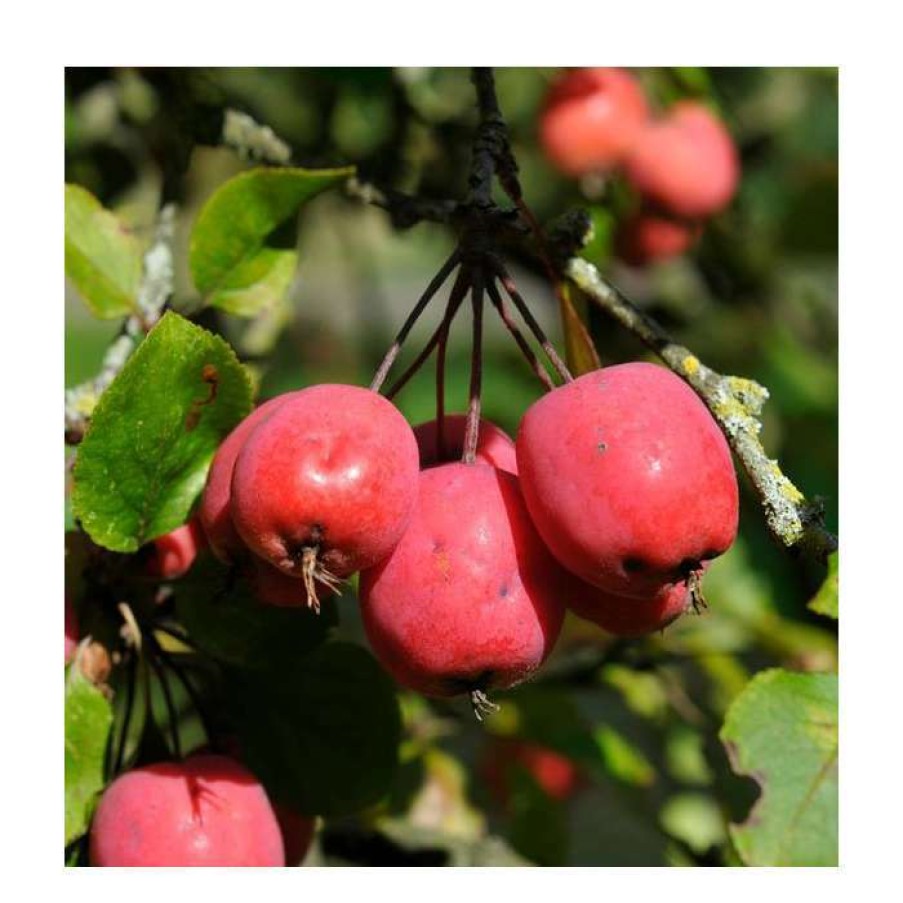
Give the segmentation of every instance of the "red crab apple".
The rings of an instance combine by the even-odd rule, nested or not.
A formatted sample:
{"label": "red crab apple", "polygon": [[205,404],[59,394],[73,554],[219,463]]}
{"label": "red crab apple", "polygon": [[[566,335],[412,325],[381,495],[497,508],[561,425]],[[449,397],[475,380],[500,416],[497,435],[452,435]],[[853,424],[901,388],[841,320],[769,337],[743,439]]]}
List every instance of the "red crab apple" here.
{"label": "red crab apple", "polygon": [[680,221],[647,211],[641,211],[625,221],[619,228],[616,240],[616,245],[619,256],[627,263],[637,266],[641,266],[654,261],[667,259],[679,256],[688,250],[699,237],[702,228],[697,224]]}
{"label": "red crab apple", "polygon": [[624,162],[625,176],[641,195],[675,216],[691,219],[709,216],[724,208],[730,201],[736,190],[740,173],[739,159],[732,137],[721,122],[702,104],[692,101],[682,101],[673,106],[666,117],[645,127],[639,135]]}
{"label": "red crab apple", "polygon": [[195,560],[199,551],[207,545],[205,534],[197,518],[193,518],[185,524],[168,533],[158,537],[153,541],[150,558],[147,563],[147,571],[150,576],[173,581],[188,572]]}
{"label": "red crab apple", "polygon": [[689,586],[687,581],[666,585],[649,598],[638,598],[618,596],[597,588],[591,593],[574,596],[567,606],[578,616],[597,625],[611,635],[627,638],[635,638],[664,629],[695,605],[700,605],[701,593],[698,587],[699,576],[689,578],[695,585]]}
{"label": "red crab apple", "polygon": [[400,684],[430,696],[449,697],[469,692],[476,706],[485,699],[485,690],[511,687],[529,677],[549,655],[561,628],[564,611],[561,571],[536,533],[525,508],[516,477],[477,459],[474,464],[448,463],[421,472],[417,505],[409,526],[394,552],[384,562],[360,574],[360,600],[364,628],[377,658]]}
{"label": "red crab apple", "polygon": [[219,447],[211,465],[198,513],[198,518],[214,554],[225,563],[235,563],[248,554],[244,544],[233,526],[231,512],[231,481],[236,458],[252,432],[290,397],[292,393],[286,393],[269,400],[257,408],[236,426]]}
{"label": "red crab apple", "polygon": [[93,818],[90,835],[90,861],[93,866],[285,866],[285,852],[278,822],[264,788],[248,770],[230,758],[216,755],[198,755],[178,763],[163,763],[137,768],[118,777],[104,792]]}
{"label": "red crab apple", "polygon": [[[444,447],[441,453],[438,447],[438,422],[434,420],[419,424],[414,430],[420,453],[420,465],[422,469],[460,459],[463,453],[467,418],[467,414],[451,414],[444,417]],[[516,475],[517,471],[516,456],[513,440],[501,429],[487,420],[481,419],[476,455],[494,467]]]}
{"label": "red crab apple", "polygon": [[78,645],[79,639],[79,628],[78,621],[71,598],[68,593],[65,596],[64,622],[65,642],[65,664],[69,662],[73,656]]}
{"label": "red crab apple", "polygon": [[300,390],[287,400],[251,434],[236,459],[232,480],[232,520],[239,534],[253,552],[288,573],[303,577],[311,606],[316,607],[315,580],[329,586],[363,568],[372,566],[387,556],[400,539],[409,520],[417,494],[418,449],[411,427],[391,403],[373,391],[354,386],[323,384]]}
{"label": "red crab apple", "polygon": [[648,111],[643,91],[634,76],[626,70],[615,68],[589,68],[568,71],[554,83],[547,96],[540,118],[540,142],[547,156],[558,169],[569,176],[579,176],[608,169],[620,162],[638,136],[647,119]]}
{"label": "red crab apple", "polygon": [[664,368],[646,363],[631,363],[595,370],[546,394],[528,409],[521,423],[515,444],[523,493],[534,524],[552,552],[565,567],[585,581],[619,595],[649,598],[665,584],[686,581],[703,563],[725,552],[736,536],[738,520],[738,487],[730,451],[718,426],[696,394],[680,378]]}
{"label": "red crab apple", "polygon": [[541,744],[516,738],[494,738],[490,743],[481,768],[483,778],[493,796],[502,807],[507,807],[511,797],[513,771],[520,768],[528,773],[549,798],[563,803],[576,793],[582,782],[582,775],[573,761],[565,756]]}

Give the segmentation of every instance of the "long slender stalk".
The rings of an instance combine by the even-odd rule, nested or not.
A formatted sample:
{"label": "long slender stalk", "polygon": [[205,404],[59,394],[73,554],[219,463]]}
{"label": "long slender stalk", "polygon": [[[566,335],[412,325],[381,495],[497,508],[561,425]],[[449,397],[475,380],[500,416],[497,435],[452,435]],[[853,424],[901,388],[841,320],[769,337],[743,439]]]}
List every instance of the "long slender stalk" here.
{"label": "long slender stalk", "polygon": [[156,643],[156,650],[163,663],[171,669],[187,694],[202,724],[205,733],[209,742],[213,743],[214,733],[211,722],[206,713],[205,707],[197,691],[178,661],[176,656],[170,654]]}
{"label": "long slender stalk", "polygon": [[470,391],[462,460],[466,464],[473,464],[476,459],[476,450],[478,445],[481,407],[482,363],[482,322],[485,274],[482,268],[476,268],[474,274],[471,293],[473,316],[473,330]]}
{"label": "long slender stalk", "polygon": [[535,318],[519,292],[510,274],[500,261],[493,259],[492,266],[506,292],[514,303],[530,330],[543,349],[550,362],[563,381],[570,382],[573,378],[565,363],[561,358]]}
{"label": "long slender stalk", "polygon": [[491,279],[487,281],[486,289],[492,304],[496,310],[505,326],[514,339],[533,371],[547,390],[551,390],[555,387],[554,383],[546,370],[542,365],[523,335],[516,323],[511,316],[493,280]]}
{"label": "long slender stalk", "polygon": [[422,350],[386,393],[388,399],[394,398],[409,381],[420,369],[434,349],[441,343],[444,329],[446,337],[451,320],[455,317],[466,292],[468,278],[463,267],[459,272],[447,303],[445,312],[442,320]]}
{"label": "long slender stalk", "polygon": [[460,261],[460,251],[456,248],[433,278],[408,316],[386,354],[376,372],[370,386],[371,390],[378,392],[381,388],[410,331],[438,290],[455,267]]}
{"label": "long slender stalk", "polygon": [[151,665],[159,680],[163,694],[166,707],[170,722],[170,735],[173,745],[174,754],[177,760],[182,760],[181,746],[179,732],[178,718],[168,679],[160,662],[154,654],[149,657]]}
{"label": "long slender stalk", "polygon": [[134,707],[137,673],[136,651],[132,650],[129,657],[126,694],[125,709],[113,771],[117,775],[122,769],[125,757],[125,751],[128,740],[128,732]]}

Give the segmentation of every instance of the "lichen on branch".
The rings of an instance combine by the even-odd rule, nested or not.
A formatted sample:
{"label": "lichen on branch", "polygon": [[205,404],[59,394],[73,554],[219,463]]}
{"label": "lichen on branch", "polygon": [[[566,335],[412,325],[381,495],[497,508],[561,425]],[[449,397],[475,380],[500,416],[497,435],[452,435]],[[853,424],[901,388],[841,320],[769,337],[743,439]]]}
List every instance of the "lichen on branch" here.
{"label": "lichen on branch", "polygon": [[671,370],[681,377],[696,391],[721,427],[731,447],[747,473],[762,506],[769,531],[785,548],[801,551],[823,560],[837,547],[837,539],[824,528],[821,506],[816,502],[807,501],[803,494],[783,473],[777,461],[768,457],[759,438],[761,428],[760,413],[770,394],[766,388],[751,380],[718,373],[705,365],[687,348],[675,342],[658,323],[639,309],[603,278],[596,267],[582,258],[572,257],[563,264],[563,274],[589,299],[655,352]]}

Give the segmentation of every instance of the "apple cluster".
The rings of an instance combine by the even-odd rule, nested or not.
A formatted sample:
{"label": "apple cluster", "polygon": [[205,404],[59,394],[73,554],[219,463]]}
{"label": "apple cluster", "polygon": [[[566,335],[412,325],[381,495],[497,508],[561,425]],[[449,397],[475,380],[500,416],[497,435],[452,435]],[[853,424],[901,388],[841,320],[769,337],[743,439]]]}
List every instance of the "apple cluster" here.
{"label": "apple cluster", "polygon": [[586,68],[566,72],[551,86],[542,111],[539,132],[541,145],[550,161],[565,175],[576,177],[621,171],[640,199],[637,209],[620,224],[616,248],[625,261],[638,265],[683,254],[701,234],[703,221],[726,207],[736,191],[741,169],[734,141],[723,124],[706,105],[694,100],[680,100],[659,116],[653,116],[640,84],[628,70],[613,68]]}
{"label": "apple cluster", "polygon": [[738,525],[738,489],[730,452],[721,431],[695,393],[668,369],[634,362],[593,371],[548,393],[525,413],[515,442],[494,424],[482,420],[474,462],[461,461],[468,418],[453,414],[412,428],[392,404],[374,391],[348,385],[317,385],[274,398],[255,410],[225,440],[213,461],[197,518],[215,555],[246,573],[261,603],[318,608],[322,597],[353,573],[360,573],[359,594],[364,629],[377,658],[401,685],[434,697],[466,695],[483,702],[487,691],[512,687],[530,677],[547,658],[556,642],[567,609],[619,636],[637,636],[660,629],[701,600],[699,585],[706,563],[730,547]]}

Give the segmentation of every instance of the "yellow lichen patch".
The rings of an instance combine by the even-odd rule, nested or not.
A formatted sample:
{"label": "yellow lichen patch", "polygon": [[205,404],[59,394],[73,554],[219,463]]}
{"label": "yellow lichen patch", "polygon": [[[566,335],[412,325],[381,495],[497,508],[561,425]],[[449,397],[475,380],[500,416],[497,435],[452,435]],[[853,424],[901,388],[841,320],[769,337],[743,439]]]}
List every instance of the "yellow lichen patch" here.
{"label": "yellow lichen patch", "polygon": [[782,472],[776,461],[771,461],[770,466],[772,473],[775,478],[778,489],[789,501],[795,505],[801,504],[804,500],[804,496],[797,488]]}
{"label": "yellow lichen patch", "polygon": [[753,380],[735,376],[729,376],[725,378],[729,391],[752,417],[761,412],[762,406],[769,396],[768,390]]}
{"label": "yellow lichen patch", "polygon": [[686,376],[691,377],[698,373],[700,366],[700,361],[693,355],[688,355],[683,360],[681,364],[682,371]]}

